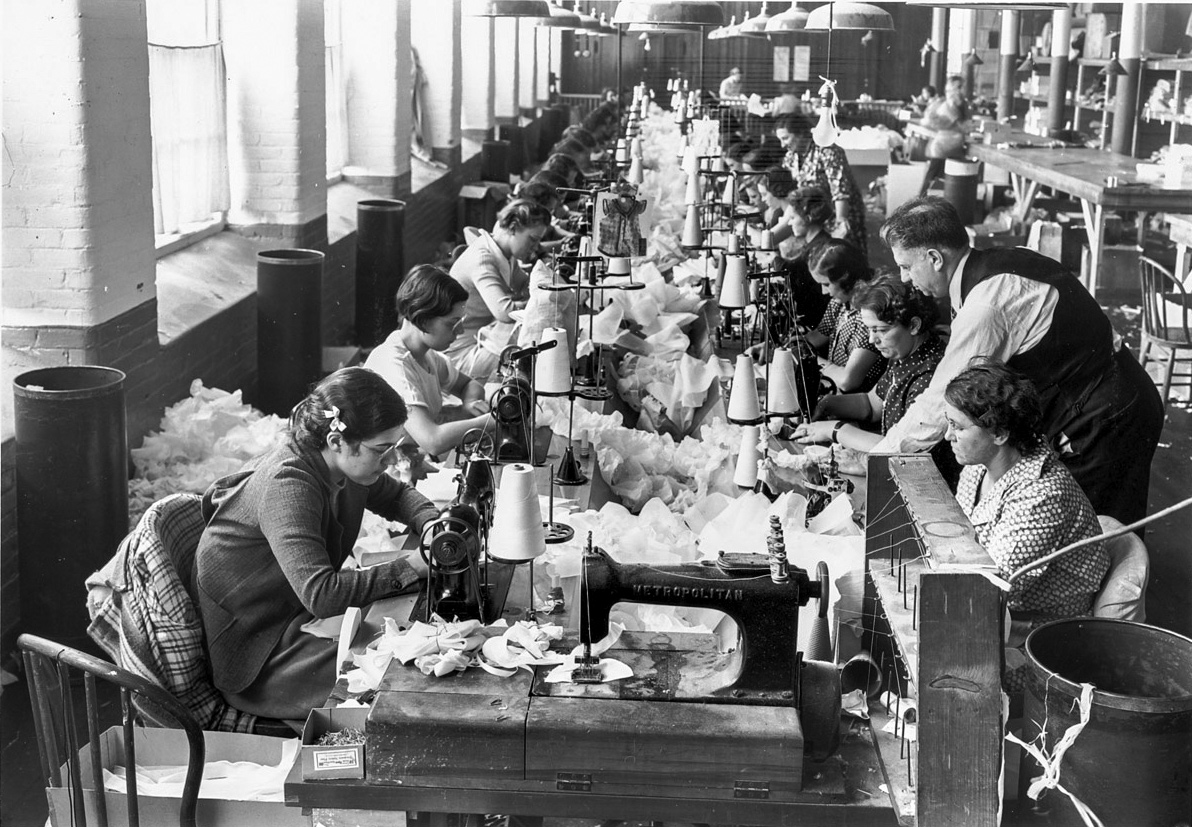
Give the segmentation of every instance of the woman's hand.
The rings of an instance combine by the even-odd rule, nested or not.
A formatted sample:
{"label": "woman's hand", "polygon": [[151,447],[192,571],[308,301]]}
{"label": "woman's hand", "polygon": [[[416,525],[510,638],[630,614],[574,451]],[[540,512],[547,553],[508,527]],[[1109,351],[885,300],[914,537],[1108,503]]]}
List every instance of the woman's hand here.
{"label": "woman's hand", "polygon": [[832,442],[832,432],[836,425],[837,421],[829,420],[829,421],[805,423],[797,426],[792,437],[801,444],[823,444]]}

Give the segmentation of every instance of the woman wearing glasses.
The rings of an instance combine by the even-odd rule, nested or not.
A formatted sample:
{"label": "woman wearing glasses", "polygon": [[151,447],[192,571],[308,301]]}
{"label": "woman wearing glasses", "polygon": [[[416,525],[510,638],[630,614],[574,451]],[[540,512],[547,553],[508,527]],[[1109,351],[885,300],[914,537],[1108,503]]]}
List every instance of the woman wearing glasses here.
{"label": "woman wearing glasses", "polygon": [[304,633],[301,626],[313,619],[327,618],[411,588],[427,571],[416,548],[405,558],[365,569],[341,570],[359,534],[364,509],[408,525],[416,532],[438,514],[432,502],[416,490],[384,472],[393,462],[408,410],[398,393],[379,375],[362,367],[344,368],[326,378],[291,412],[287,442],[247,464],[243,470],[214,482],[203,497],[207,523],[196,552],[194,582],[215,685],[234,708],[268,718],[303,721],[310,709],[324,704],[337,679],[336,642]]}
{"label": "woman wearing glasses", "polygon": [[[491,419],[482,384],[458,369],[443,353],[454,341],[462,328],[468,299],[468,291],[448,274],[431,265],[418,265],[406,276],[396,294],[396,307],[402,325],[369,354],[364,367],[374,370],[398,391],[409,409],[405,430],[409,437],[398,442],[414,441],[427,454],[439,456],[456,447],[469,430],[490,425]],[[444,394],[451,394],[462,402],[457,406],[444,406]]]}

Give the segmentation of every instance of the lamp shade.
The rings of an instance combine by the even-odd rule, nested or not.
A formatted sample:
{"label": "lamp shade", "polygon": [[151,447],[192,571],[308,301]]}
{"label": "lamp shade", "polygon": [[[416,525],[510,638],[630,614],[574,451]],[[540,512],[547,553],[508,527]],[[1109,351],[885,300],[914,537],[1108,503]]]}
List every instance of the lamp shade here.
{"label": "lamp shade", "polygon": [[809,30],[881,30],[894,31],[892,16],[886,11],[873,3],[853,2],[829,2],[811,11],[808,16],[805,28]]}
{"label": "lamp shade", "polygon": [[1116,58],[1116,54],[1114,54],[1109,61],[1098,73],[1098,76],[1110,78],[1127,74],[1125,69]]}
{"label": "lamp shade", "polygon": [[769,368],[766,410],[768,414],[776,416],[786,416],[795,414],[800,410],[796,390],[796,376],[792,352],[786,348],[777,348],[774,352],[773,358]]}
{"label": "lamp shade", "polygon": [[693,24],[703,26],[723,26],[723,11],[719,3],[714,0],[620,0],[612,19],[613,23],[622,23]]}
{"label": "lamp shade", "polygon": [[753,358],[747,354],[740,354],[737,358],[732,387],[730,393],[727,414],[729,421],[738,424],[757,424],[761,417]]}
{"label": "lamp shade", "polygon": [[569,394],[572,388],[572,384],[569,348],[566,330],[562,328],[551,327],[544,330],[542,336],[542,344],[552,341],[556,342],[556,346],[539,352],[534,370],[534,389],[536,393],[547,396],[563,396]]}
{"label": "lamp shade", "polygon": [[742,428],[741,441],[733,480],[736,485],[743,488],[751,488],[756,484],[758,475],[758,462],[760,458],[759,444],[760,438],[760,425],[748,425]]}
{"label": "lamp shade", "polygon": [[699,208],[697,204],[688,204],[683,234],[681,240],[681,246],[688,248],[696,248],[704,246],[704,238],[699,215]]}
{"label": "lamp shade", "polygon": [[550,4],[545,0],[463,0],[462,7],[462,14],[466,16],[485,17],[527,17],[538,18],[550,16]]}
{"label": "lamp shade", "polygon": [[540,18],[538,26],[549,28],[557,28],[570,30],[581,29],[582,23],[579,15],[552,2],[549,7],[549,12]]}
{"label": "lamp shade", "polygon": [[654,34],[690,34],[702,32],[704,27],[692,24],[635,23],[634,23],[628,25],[626,31],[631,34],[637,33]]}
{"label": "lamp shade", "polygon": [[748,305],[747,264],[745,255],[728,254],[726,258],[724,281],[719,301],[720,307],[727,310],[742,309]]}
{"label": "lamp shade", "polygon": [[1015,10],[1020,11],[1051,10],[1068,7],[1068,3],[1045,0],[1037,0],[1033,2],[1003,2],[1003,0],[903,0],[909,6],[929,6],[935,8],[947,8],[965,10],[979,9],[984,10]]}
{"label": "lamp shade", "polygon": [[789,9],[771,17],[766,24],[765,29],[766,35],[785,34],[804,31],[809,13],[800,7],[798,2],[792,2]]}
{"label": "lamp shade", "polygon": [[768,11],[768,2],[764,0],[762,4],[762,8],[759,14],[751,18],[747,17],[743,20],[738,29],[740,34],[749,35],[757,35],[761,36],[765,34],[766,27],[772,18]]}
{"label": "lamp shade", "polygon": [[545,537],[533,466],[518,463],[506,466],[503,470],[494,505],[494,514],[489,536],[489,556],[496,560],[513,563],[528,562],[542,555],[545,550]]}

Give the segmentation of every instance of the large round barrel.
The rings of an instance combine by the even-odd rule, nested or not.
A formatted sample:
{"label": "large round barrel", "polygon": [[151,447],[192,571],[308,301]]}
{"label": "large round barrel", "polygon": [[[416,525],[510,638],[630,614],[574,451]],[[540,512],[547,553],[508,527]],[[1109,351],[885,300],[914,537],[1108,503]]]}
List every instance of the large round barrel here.
{"label": "large round barrel", "polygon": [[[1088,722],[1063,754],[1058,783],[1086,804],[1106,825],[1127,824],[1139,827],[1166,827],[1187,821],[1192,805],[1192,638],[1145,624],[1101,618],[1079,618],[1051,622],[1032,631],[1025,644],[1032,677],[1025,697],[1024,740],[1030,743],[1045,729],[1047,755],[1051,754],[1069,728],[1081,721],[1080,701],[1083,683],[1093,684]],[[1044,806],[1051,810],[1051,824],[1083,825],[1068,796],[1055,789],[1045,794]]]}
{"label": "large round barrel", "polygon": [[88,619],[82,595],[84,580],[112,556],[129,529],[128,468],[124,372],[103,366],[60,366],[24,372],[14,379],[15,467],[22,627],[28,631],[77,648],[95,651],[86,634]]}
{"label": "large round barrel", "polygon": [[358,345],[371,348],[379,343],[398,326],[394,298],[404,276],[404,202],[391,199],[370,199],[359,201],[357,207],[356,304],[355,319]]}
{"label": "large round barrel", "polygon": [[500,182],[508,185],[510,178],[510,157],[511,151],[510,142],[505,140],[487,140],[482,143],[481,150],[481,163],[480,176],[481,180]]}
{"label": "large round barrel", "polygon": [[945,163],[944,176],[944,198],[955,207],[963,223],[967,226],[975,223],[975,211],[978,187],[979,163],[963,160],[947,159]]}
{"label": "large round barrel", "polygon": [[258,321],[257,342],[258,372],[258,407],[267,412],[287,416],[294,404],[303,398],[322,372],[321,322],[322,318],[322,277],[325,255],[320,251],[305,249],[278,249],[259,252],[257,258]]}

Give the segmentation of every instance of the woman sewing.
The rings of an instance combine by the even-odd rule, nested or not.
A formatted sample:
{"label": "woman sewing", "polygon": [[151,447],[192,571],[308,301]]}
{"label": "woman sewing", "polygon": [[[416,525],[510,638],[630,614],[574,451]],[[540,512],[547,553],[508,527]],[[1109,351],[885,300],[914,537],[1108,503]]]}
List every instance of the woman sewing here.
{"label": "woman sewing", "polygon": [[291,413],[287,442],[247,464],[243,470],[214,482],[202,502],[209,521],[200,539],[194,564],[197,597],[210,657],[213,682],[233,707],[259,716],[302,721],[312,708],[323,706],[337,678],[336,642],[304,633],[301,626],[313,619],[331,617],[408,589],[427,573],[417,550],[402,559],[361,570],[342,570],[356,540],[365,509],[410,526],[416,532],[437,515],[433,504],[415,489],[384,473],[393,462],[407,412],[401,397],[380,375],[364,368],[351,366],[326,377]]}
{"label": "woman sewing", "polygon": [[[832,395],[821,400],[815,412],[815,421],[798,426],[793,435],[801,443],[832,443],[867,453],[893,425],[901,419],[909,406],[927,387],[944,352],[945,344],[933,329],[939,315],[935,302],[912,286],[893,276],[880,276],[856,287],[851,298],[851,306],[858,311],[872,343],[888,362],[887,369],[869,392]],[[949,443],[943,440],[932,452],[941,473],[952,485],[960,472]]]}
{"label": "woman sewing", "polygon": [[[1041,413],[1038,393],[1029,379],[999,363],[988,362],[967,368],[948,383],[945,392],[946,436],[962,469],[956,495],[957,501],[974,526],[977,537],[998,567],[1000,576],[1007,579],[1021,567],[1077,541],[1102,534],[1099,523],[1090,501],[1056,454],[1040,436]],[[1013,580],[1007,604],[1013,619],[1033,626],[1052,620],[1088,614],[1110,564],[1104,544],[1093,542]],[[1002,684],[1010,691],[1023,689],[1024,667],[1008,670]]]}
{"label": "woman sewing", "polygon": [[[427,454],[439,456],[456,447],[470,429],[491,426],[492,419],[482,384],[457,369],[442,353],[455,339],[462,324],[468,295],[466,290],[446,273],[432,265],[418,265],[406,276],[396,294],[396,306],[401,326],[371,352],[364,366],[377,372],[401,395],[409,411],[404,432]],[[456,396],[462,404],[449,407],[444,405],[444,394]]]}
{"label": "woman sewing", "polygon": [[524,308],[527,302],[529,279],[518,262],[529,261],[537,251],[542,238],[550,227],[551,215],[545,208],[531,201],[520,199],[509,203],[498,214],[496,225],[491,233],[481,230],[451,267],[450,274],[468,293],[461,329],[458,336],[445,352],[448,358],[459,371],[482,383],[490,379],[498,366],[500,354],[504,347],[515,340],[516,322],[511,313]]}

